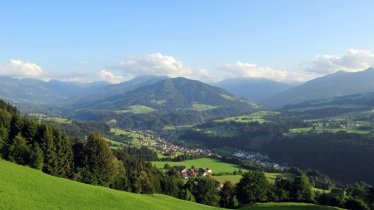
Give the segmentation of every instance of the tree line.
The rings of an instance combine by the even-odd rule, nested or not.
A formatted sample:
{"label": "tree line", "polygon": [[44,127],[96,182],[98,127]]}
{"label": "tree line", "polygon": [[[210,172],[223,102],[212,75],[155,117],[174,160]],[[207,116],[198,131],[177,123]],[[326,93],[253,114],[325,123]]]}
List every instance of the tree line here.
{"label": "tree line", "polygon": [[[262,171],[252,170],[243,174],[241,179],[236,185],[228,181],[224,183],[220,183],[208,176],[189,179],[184,185],[180,185],[179,190],[180,191],[170,195],[208,205],[227,208],[237,208],[258,202],[302,202],[333,206],[344,208],[351,210],[374,210],[374,188],[364,184],[360,184],[344,187],[335,187],[328,191],[316,191],[314,187],[314,183],[309,179],[307,175],[310,171],[304,172],[298,171],[293,180],[280,176],[276,177],[275,182],[271,184]],[[166,173],[176,177],[180,176],[177,167],[170,167]]]}
{"label": "tree line", "polygon": [[16,108],[0,100],[0,156],[10,161],[37,169],[51,175],[70,179],[90,184],[105,186],[121,190],[140,193],[164,193],[161,184],[167,182],[167,177],[145,160],[154,158],[155,154],[143,148],[130,148],[126,147],[118,151],[112,151],[107,142],[103,139],[99,133],[94,132],[83,138],[71,138],[63,132],[55,125],[39,122],[30,117],[21,115]]}

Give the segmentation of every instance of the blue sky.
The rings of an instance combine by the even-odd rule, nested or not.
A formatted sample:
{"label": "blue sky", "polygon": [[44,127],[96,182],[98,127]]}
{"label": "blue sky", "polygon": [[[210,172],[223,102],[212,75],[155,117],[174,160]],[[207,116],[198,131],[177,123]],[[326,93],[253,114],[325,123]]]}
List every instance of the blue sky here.
{"label": "blue sky", "polygon": [[0,7],[0,74],[22,77],[22,76],[82,81],[103,79],[113,82],[118,82],[143,74],[159,74],[173,76],[183,76],[205,80],[216,80],[233,77],[263,77],[287,82],[302,81],[339,70],[356,71],[374,65],[374,1],[333,0],[307,1],[267,0],[249,1],[218,0],[192,1],[140,1],[58,1],[31,1],[3,0]]}

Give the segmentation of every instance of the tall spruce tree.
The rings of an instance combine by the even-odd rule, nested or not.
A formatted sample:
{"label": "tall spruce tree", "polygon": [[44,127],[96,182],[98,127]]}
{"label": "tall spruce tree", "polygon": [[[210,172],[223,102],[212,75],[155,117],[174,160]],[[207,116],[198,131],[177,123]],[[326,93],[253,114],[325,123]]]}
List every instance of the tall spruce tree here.
{"label": "tall spruce tree", "polygon": [[88,136],[87,142],[85,146],[85,154],[86,152],[85,164],[88,170],[96,179],[97,183],[93,183],[99,185],[108,186],[113,183],[118,173],[118,160],[114,156],[107,142],[101,138],[100,133],[93,133]]}
{"label": "tall spruce tree", "polygon": [[236,204],[235,188],[230,181],[226,181],[223,186],[220,192],[220,195],[221,197],[219,202],[221,207],[226,208],[235,208]]}

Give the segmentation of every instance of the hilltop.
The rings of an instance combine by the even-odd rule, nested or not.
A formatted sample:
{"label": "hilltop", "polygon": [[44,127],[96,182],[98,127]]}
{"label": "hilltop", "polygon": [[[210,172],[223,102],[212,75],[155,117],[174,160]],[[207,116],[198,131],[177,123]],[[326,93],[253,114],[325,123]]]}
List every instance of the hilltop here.
{"label": "hilltop", "polygon": [[166,79],[156,82],[138,87],[132,90],[112,95],[95,100],[88,103],[79,101],[74,104],[72,108],[73,112],[69,111],[74,119],[87,120],[102,120],[116,122],[117,126],[130,128],[132,127],[152,129],[162,128],[168,125],[176,125],[200,123],[213,118],[232,116],[246,113],[250,113],[259,109],[257,105],[239,97],[235,96],[220,88],[216,87],[194,80],[179,77]]}
{"label": "hilltop", "polygon": [[374,92],[374,85],[373,81],[374,75],[374,68],[369,68],[363,71],[355,72],[349,72],[339,71],[332,74],[328,75],[308,81],[305,83],[295,87],[287,90],[280,93],[275,96],[263,101],[263,105],[274,108],[280,108],[286,105],[292,104],[296,104],[308,101],[328,99],[336,97],[341,96],[366,93],[370,92]]}

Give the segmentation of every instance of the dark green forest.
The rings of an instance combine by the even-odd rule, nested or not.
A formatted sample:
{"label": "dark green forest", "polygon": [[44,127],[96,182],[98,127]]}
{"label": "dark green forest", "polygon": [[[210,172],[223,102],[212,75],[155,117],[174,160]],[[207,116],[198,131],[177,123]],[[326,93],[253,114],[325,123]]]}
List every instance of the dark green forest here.
{"label": "dark green forest", "polygon": [[293,128],[308,126],[302,120],[284,118],[275,122],[263,123],[246,123],[226,122],[225,124],[212,122],[201,125],[196,128],[200,129],[206,127],[225,126],[226,128],[235,129],[239,134],[235,136],[216,136],[200,132],[195,129],[187,131],[181,138],[188,142],[191,139],[197,141],[210,148],[215,148],[228,147],[261,152],[267,154],[273,159],[278,162],[306,169],[311,168],[318,170],[343,183],[354,183],[360,181],[364,181],[370,184],[374,184],[374,165],[370,160],[374,160],[374,142],[371,136],[341,132],[317,132],[313,131],[300,133],[292,133],[288,131]]}

